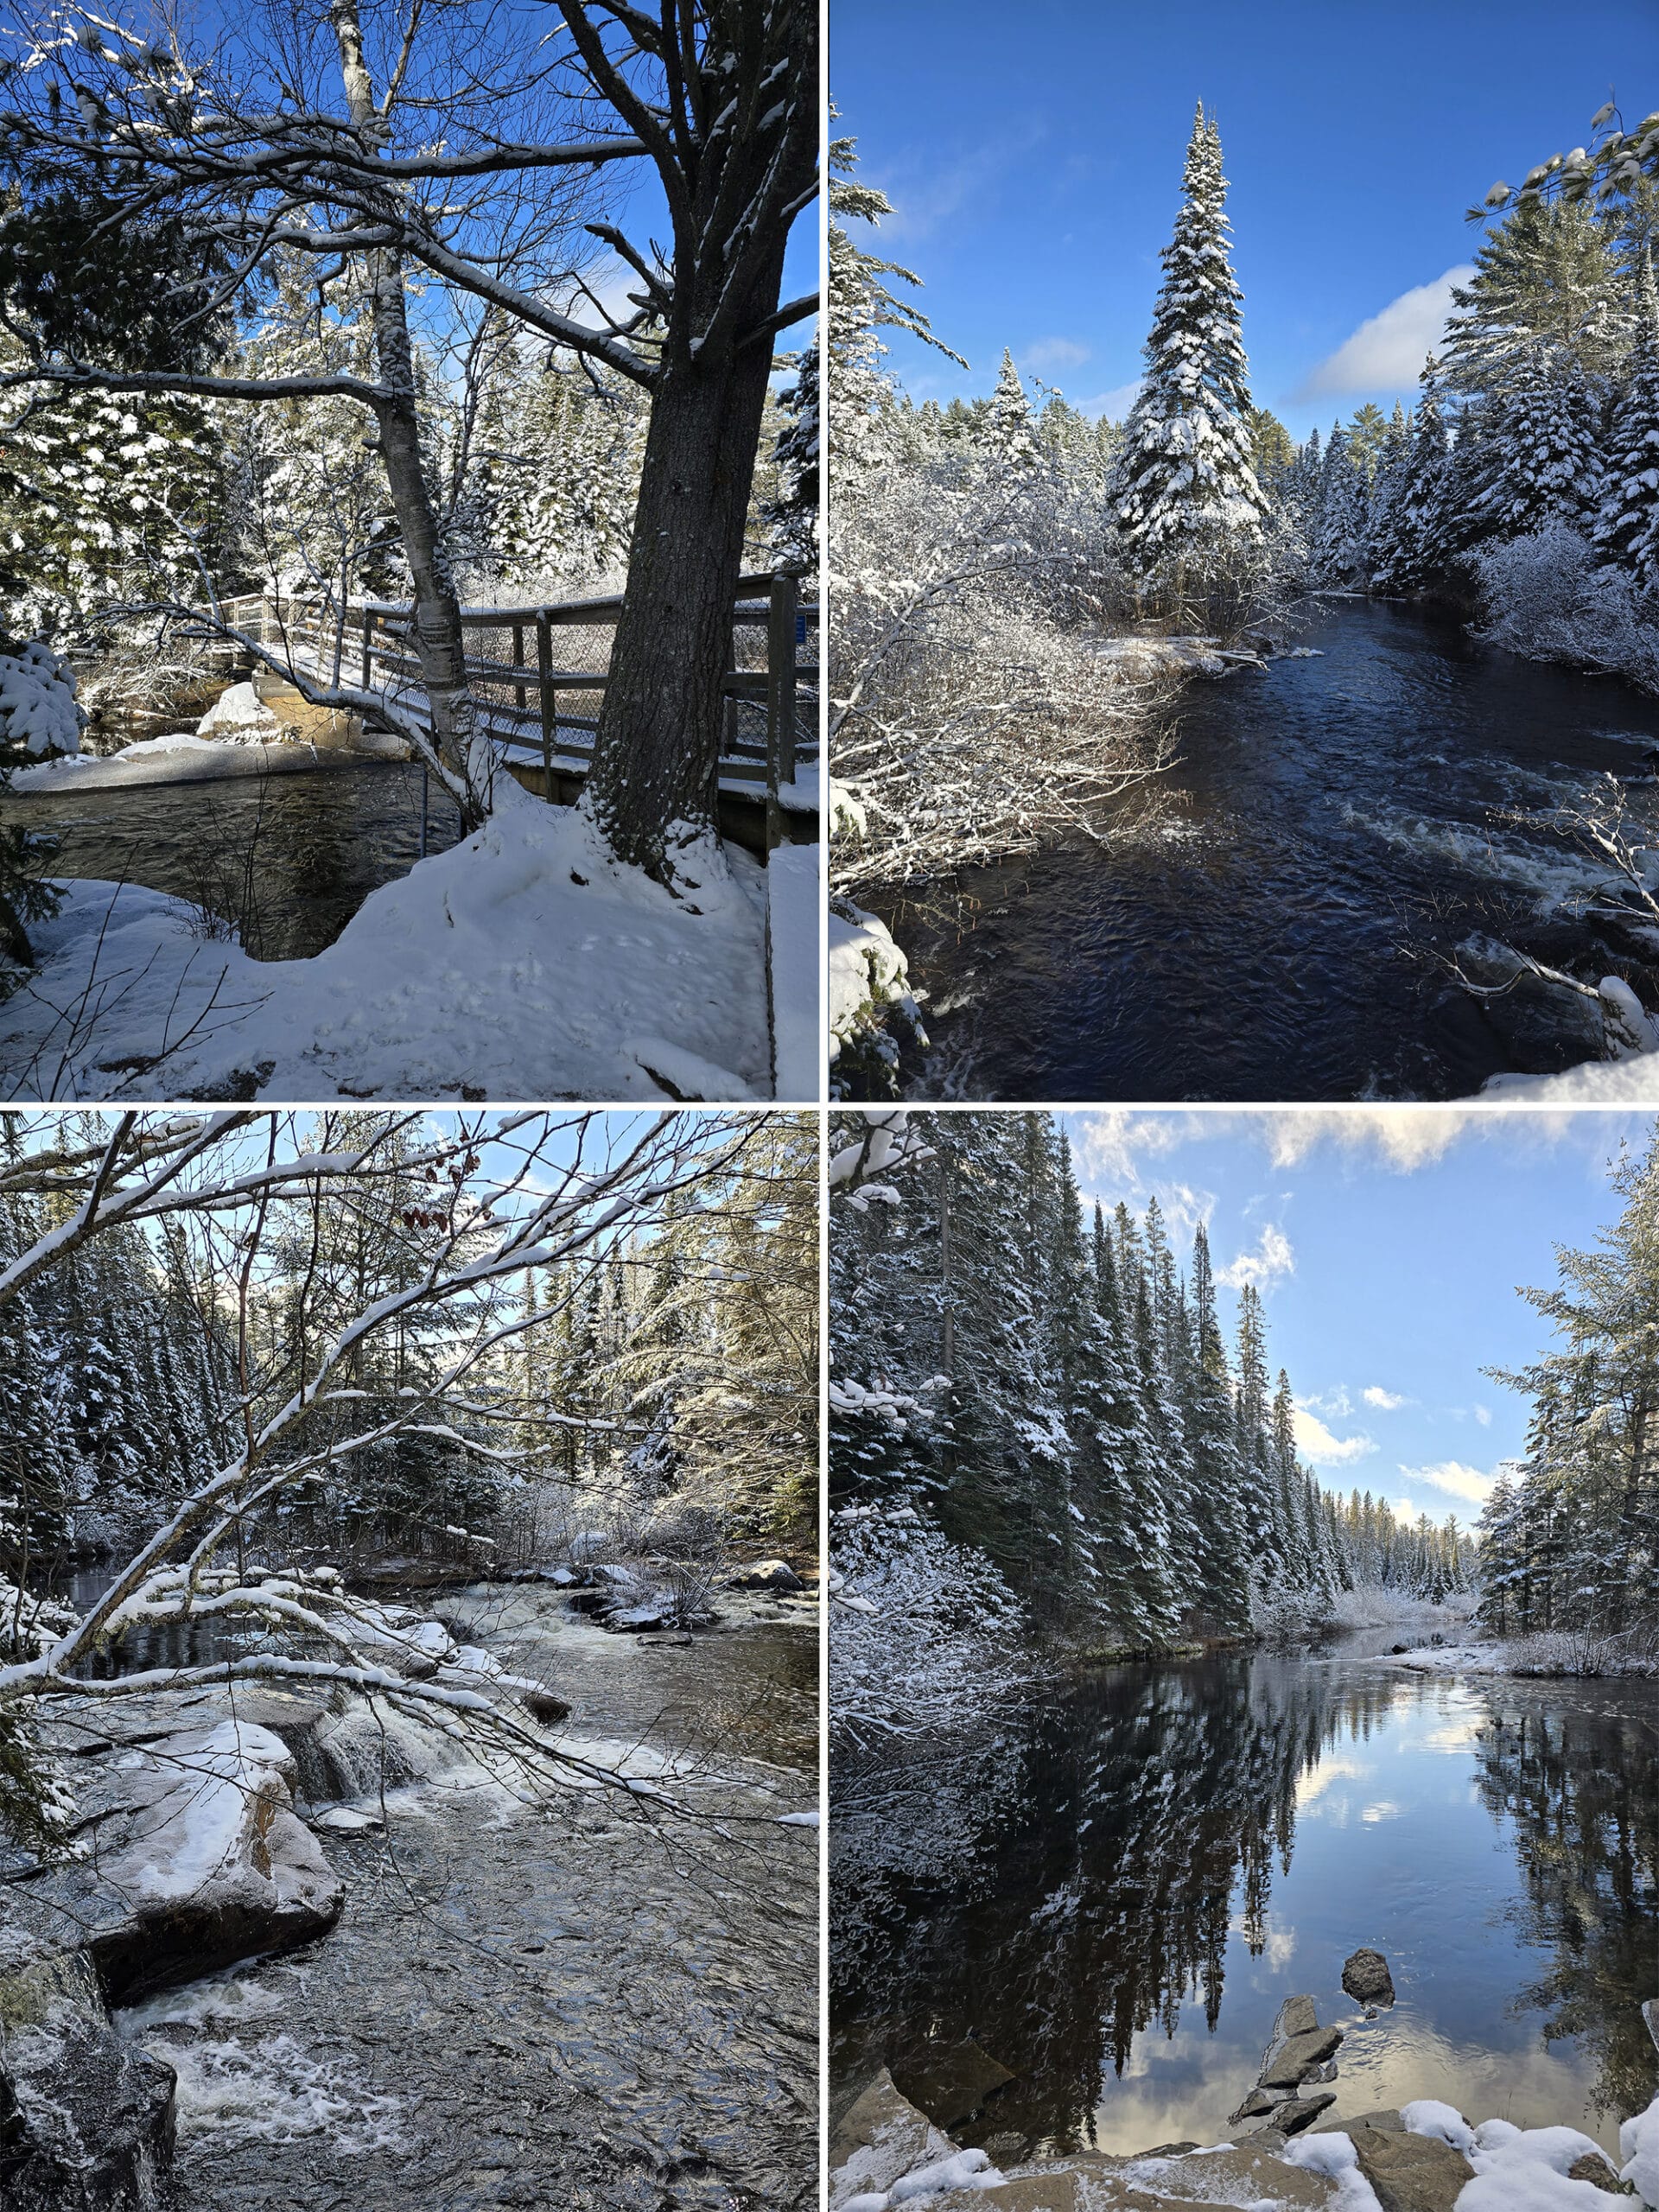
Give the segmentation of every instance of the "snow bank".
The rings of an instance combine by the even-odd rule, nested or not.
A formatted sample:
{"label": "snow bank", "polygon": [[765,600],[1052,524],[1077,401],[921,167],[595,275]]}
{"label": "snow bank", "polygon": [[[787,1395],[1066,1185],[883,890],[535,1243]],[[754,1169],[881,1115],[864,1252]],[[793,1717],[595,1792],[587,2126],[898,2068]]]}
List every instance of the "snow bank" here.
{"label": "snow bank", "polygon": [[[308,744],[227,743],[187,732],[175,732],[135,742],[107,755],[77,753],[60,757],[16,772],[11,780],[15,791],[76,791],[143,783],[163,783],[251,777],[283,770],[301,771],[316,766],[316,751]],[[353,751],[385,750],[366,739]]]}
{"label": "snow bank", "polygon": [[503,778],[493,817],[468,839],[372,893],[334,944],[311,960],[261,964],[234,946],[193,938],[189,908],[149,890],[72,882],[59,914],[34,932],[39,965],[0,1012],[0,1062],[19,1096],[105,1097],[151,1094],[256,1096],[270,1103],[327,1097],[657,1100],[674,1095],[734,1101],[767,1095],[770,1071],[765,989],[764,870],[741,849],[704,842],[678,854],[679,897],[614,859],[580,810],[548,807]]}
{"label": "snow bank", "polygon": [[26,644],[16,654],[0,652],[0,733],[8,745],[35,755],[76,753],[86,715],[75,702],[76,679],[69,665],[38,640]]}
{"label": "snow bank", "polygon": [[1659,2206],[1659,2099],[1656,2099],[1643,2113],[1622,2122],[1620,2132],[1621,2179],[1629,2183],[1641,2201],[1650,2207]]}
{"label": "snow bank", "polygon": [[787,844],[772,851],[766,868],[767,942],[774,1046],[774,1094],[780,1099],[816,1101],[819,1094],[819,933],[821,846]]}
{"label": "snow bank", "polygon": [[1003,2185],[1006,2177],[990,2163],[988,2153],[980,2149],[962,2150],[899,2178],[886,2192],[866,2192],[845,2200],[839,2212],[888,2212],[888,2208],[925,2200],[953,2190],[986,2190]]}

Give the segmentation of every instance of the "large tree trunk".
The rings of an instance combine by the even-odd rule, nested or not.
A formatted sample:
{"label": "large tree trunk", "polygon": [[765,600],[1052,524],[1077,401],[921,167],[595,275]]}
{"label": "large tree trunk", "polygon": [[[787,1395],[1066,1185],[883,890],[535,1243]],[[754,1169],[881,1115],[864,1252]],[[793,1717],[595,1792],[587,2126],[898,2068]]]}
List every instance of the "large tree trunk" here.
{"label": "large tree trunk", "polygon": [[[618,856],[669,880],[668,831],[676,824],[711,830],[715,824],[722,709],[721,679],[732,663],[732,613],[772,352],[764,337],[745,346],[694,356],[682,340],[666,349],[653,397],[626,582],[599,722],[587,804]],[[778,308],[784,250],[782,238],[760,270],[737,327],[763,327]]]}

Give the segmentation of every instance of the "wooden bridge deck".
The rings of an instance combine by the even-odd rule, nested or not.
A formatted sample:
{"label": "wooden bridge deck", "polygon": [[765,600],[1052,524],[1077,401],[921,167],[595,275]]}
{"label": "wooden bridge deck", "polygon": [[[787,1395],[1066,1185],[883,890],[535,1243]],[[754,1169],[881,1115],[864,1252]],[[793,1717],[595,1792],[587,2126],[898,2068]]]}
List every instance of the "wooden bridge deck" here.
{"label": "wooden bridge deck", "polygon": [[[461,610],[468,640],[466,670],[479,713],[510,770],[550,800],[572,802],[589,772],[600,701],[607,682],[611,637],[623,606],[620,596],[530,606],[471,607]],[[753,575],[741,578],[733,611],[733,664],[725,675],[726,727],[720,766],[722,795],[765,810],[766,846],[783,842],[817,811],[810,771],[817,762],[819,666],[802,652],[820,620],[817,604],[802,601],[794,576]],[[388,707],[420,713],[424,702],[408,605],[369,601],[251,595],[224,603],[224,619],[275,653],[292,676],[379,695]]]}

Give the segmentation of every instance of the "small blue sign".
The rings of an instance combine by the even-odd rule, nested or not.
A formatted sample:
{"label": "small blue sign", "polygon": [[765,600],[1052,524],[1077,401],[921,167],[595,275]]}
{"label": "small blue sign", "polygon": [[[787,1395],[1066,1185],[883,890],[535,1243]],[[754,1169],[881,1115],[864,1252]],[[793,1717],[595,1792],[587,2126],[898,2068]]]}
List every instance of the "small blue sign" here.
{"label": "small blue sign", "polygon": [[798,613],[795,619],[795,642],[798,646],[804,645],[807,639],[807,620],[804,613]]}

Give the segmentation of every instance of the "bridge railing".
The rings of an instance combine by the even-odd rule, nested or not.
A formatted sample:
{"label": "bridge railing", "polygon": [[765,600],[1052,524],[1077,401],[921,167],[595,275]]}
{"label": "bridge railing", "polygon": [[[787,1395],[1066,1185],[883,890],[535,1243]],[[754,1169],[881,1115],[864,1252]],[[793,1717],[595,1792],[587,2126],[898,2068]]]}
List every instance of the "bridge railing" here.
{"label": "bridge railing", "polygon": [[[462,607],[468,684],[486,725],[509,760],[540,760],[548,797],[588,772],[614,628],[624,607],[620,595],[526,606]],[[720,768],[721,784],[767,800],[769,815],[777,811],[777,797],[817,755],[819,607],[801,596],[798,577],[753,573],[740,578],[732,614],[732,663],[722,677],[725,717]],[[251,594],[224,602],[225,619],[285,659],[291,672],[380,694],[391,700],[417,707],[423,692],[409,605],[358,599]]]}

